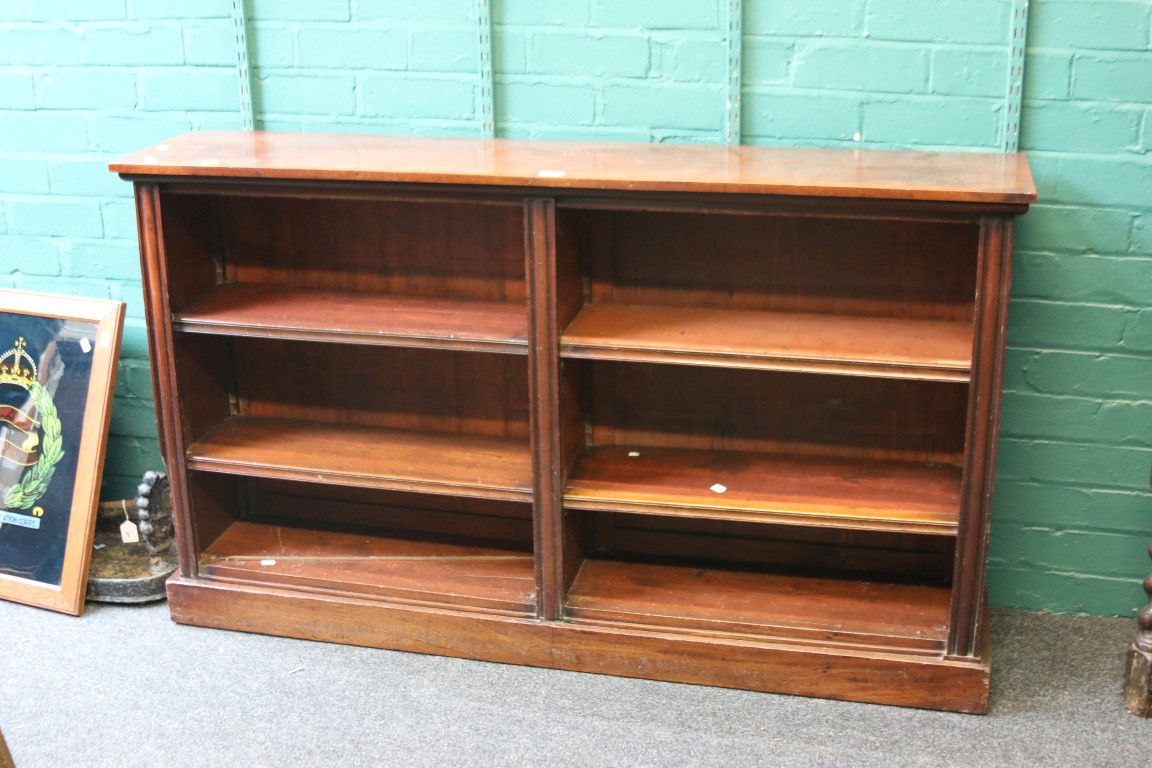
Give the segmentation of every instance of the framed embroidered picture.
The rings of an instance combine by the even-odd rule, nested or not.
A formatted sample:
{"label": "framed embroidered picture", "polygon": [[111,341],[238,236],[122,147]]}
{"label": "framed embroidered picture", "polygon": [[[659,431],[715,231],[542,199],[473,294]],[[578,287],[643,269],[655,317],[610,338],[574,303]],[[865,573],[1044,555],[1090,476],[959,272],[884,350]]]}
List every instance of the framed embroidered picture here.
{"label": "framed embroidered picture", "polygon": [[10,290],[0,290],[0,598],[78,615],[83,608],[124,313],[124,303]]}

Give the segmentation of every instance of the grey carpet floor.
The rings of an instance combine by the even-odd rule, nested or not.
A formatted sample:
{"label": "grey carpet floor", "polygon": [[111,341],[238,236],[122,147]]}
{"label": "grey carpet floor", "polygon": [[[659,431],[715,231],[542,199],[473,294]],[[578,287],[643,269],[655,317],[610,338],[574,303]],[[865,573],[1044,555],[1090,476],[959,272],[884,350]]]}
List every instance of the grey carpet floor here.
{"label": "grey carpet floor", "polygon": [[169,620],[166,606],[92,606],[78,619],[0,601],[0,723],[18,768],[150,768],[326,766],[721,766],[729,768],[748,766],[1107,766],[1152,767],[1152,722],[1128,715],[1120,701],[1123,656],[1135,633],[1133,621],[1051,616],[999,610],[993,617],[994,676],[991,714],[980,717],[508,666],[179,626]]}

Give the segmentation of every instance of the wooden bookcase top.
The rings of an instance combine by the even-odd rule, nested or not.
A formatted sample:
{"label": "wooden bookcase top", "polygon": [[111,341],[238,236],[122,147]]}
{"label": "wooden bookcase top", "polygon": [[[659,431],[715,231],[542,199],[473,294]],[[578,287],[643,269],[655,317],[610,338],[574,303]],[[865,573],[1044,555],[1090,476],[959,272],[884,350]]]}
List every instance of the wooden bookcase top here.
{"label": "wooden bookcase top", "polygon": [[1025,157],[1019,154],[777,148],[740,146],[541,141],[336,134],[255,132],[192,132],[149,147],[111,164],[109,169],[128,177],[218,177],[281,180],[295,179],[440,184],[470,184],[521,187],[696,193],[733,193],[1025,205],[1035,201],[1036,189]]}

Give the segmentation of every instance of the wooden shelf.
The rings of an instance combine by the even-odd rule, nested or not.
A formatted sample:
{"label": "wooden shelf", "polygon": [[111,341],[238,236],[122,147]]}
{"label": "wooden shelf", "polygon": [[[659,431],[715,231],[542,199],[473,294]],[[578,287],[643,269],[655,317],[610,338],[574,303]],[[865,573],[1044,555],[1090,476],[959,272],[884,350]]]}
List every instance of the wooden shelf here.
{"label": "wooden shelf", "polygon": [[676,631],[746,636],[762,640],[786,640],[831,645],[899,648],[903,652],[940,653],[946,640],[950,606],[949,588],[721,570],[697,567],[592,559],[586,560],[568,597],[567,616],[576,620],[663,627]]}
{"label": "wooden shelf", "polygon": [[535,576],[532,553],[511,550],[282,526],[241,521],[234,523],[201,555],[201,576],[281,586],[359,594],[418,604],[447,605],[461,608],[528,614],[535,613]]}
{"label": "wooden shelf", "polygon": [[477,301],[311,289],[269,285],[232,283],[218,286],[183,311],[174,314],[173,325],[176,330],[211,334],[252,336],[270,338],[419,347],[527,354],[527,309],[524,304],[511,302]]}
{"label": "wooden shelf", "polygon": [[445,494],[517,501],[530,500],[532,485],[530,448],[526,440],[456,434],[430,433],[247,416],[228,418],[187,449],[188,469],[214,472],[372,488]]}
{"label": "wooden shelf", "polygon": [[561,336],[561,355],[566,357],[866,375],[883,377],[964,382],[969,381],[973,339],[971,323],[793,313],[599,304],[584,307]]}
{"label": "wooden shelf", "polygon": [[[694,450],[642,447],[598,446],[583,452],[572,471],[563,497],[567,509],[648,514],[898,532],[954,535],[957,530],[961,491],[961,473],[959,467],[876,460],[774,455],[746,452]],[[711,489],[718,485],[725,487],[722,493]]]}

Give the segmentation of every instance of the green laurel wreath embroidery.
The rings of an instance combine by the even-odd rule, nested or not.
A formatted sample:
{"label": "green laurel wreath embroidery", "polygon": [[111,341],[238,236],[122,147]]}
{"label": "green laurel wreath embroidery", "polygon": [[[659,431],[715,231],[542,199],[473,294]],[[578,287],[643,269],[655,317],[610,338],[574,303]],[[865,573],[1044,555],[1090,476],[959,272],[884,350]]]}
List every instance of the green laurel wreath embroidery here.
{"label": "green laurel wreath embroidery", "polygon": [[38,382],[34,382],[29,390],[34,404],[40,416],[43,433],[43,446],[38,461],[16,485],[11,487],[5,497],[5,506],[10,509],[25,509],[31,507],[45,492],[53,476],[57,464],[64,455],[62,444],[62,426],[49,391]]}

